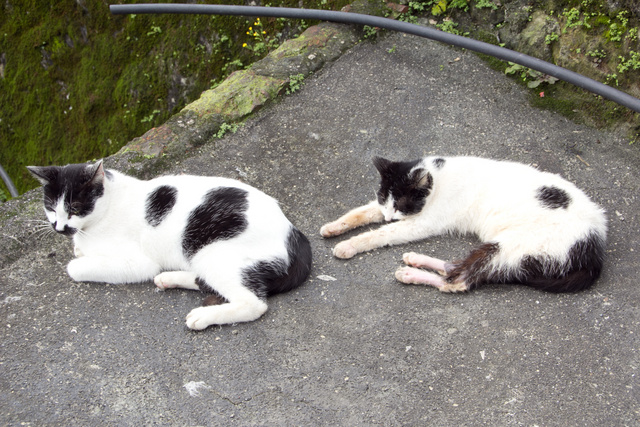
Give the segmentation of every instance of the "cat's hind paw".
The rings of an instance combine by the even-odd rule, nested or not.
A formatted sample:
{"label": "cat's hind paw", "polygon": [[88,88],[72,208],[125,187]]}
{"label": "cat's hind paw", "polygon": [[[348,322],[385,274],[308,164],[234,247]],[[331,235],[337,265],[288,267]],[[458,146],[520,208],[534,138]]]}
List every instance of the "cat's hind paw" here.
{"label": "cat's hind paw", "polygon": [[411,267],[400,267],[395,273],[395,278],[399,281],[406,284],[427,285],[433,286],[440,289],[448,284],[443,279],[443,278],[433,273],[415,268]]}
{"label": "cat's hind paw", "polygon": [[211,325],[218,325],[254,321],[263,315],[267,310],[267,305],[265,301],[261,300],[254,296],[249,300],[233,303],[226,303],[219,305],[198,307],[192,310],[186,317],[186,324],[190,329],[197,330],[202,330]]}
{"label": "cat's hind paw", "polygon": [[345,259],[349,259],[356,255],[358,252],[349,241],[343,241],[334,247],[333,252],[334,256],[338,258]]}
{"label": "cat's hind paw", "polygon": [[320,232],[321,235],[326,238],[329,237],[334,237],[342,234],[346,232],[349,228],[347,224],[339,221],[335,221],[324,225],[321,227]]}
{"label": "cat's hind paw", "polygon": [[431,269],[435,271],[442,276],[446,276],[448,270],[446,269],[449,268],[450,270],[450,265],[444,261],[431,257],[413,252],[408,253],[403,253],[403,262],[407,265],[414,267]]}
{"label": "cat's hind paw", "polygon": [[427,285],[432,286],[445,293],[452,293],[465,292],[469,290],[469,287],[465,281],[450,283],[445,280],[440,276],[431,272],[411,267],[401,267],[396,271],[395,276],[398,281],[406,284]]}

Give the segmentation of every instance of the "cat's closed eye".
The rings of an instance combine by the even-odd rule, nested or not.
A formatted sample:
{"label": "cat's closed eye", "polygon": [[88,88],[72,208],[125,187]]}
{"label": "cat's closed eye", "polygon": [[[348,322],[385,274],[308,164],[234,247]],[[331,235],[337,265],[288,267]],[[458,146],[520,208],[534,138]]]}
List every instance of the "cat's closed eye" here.
{"label": "cat's closed eye", "polygon": [[81,205],[77,203],[74,203],[70,205],[67,210],[69,218],[72,216],[79,215],[79,214],[81,211]]}

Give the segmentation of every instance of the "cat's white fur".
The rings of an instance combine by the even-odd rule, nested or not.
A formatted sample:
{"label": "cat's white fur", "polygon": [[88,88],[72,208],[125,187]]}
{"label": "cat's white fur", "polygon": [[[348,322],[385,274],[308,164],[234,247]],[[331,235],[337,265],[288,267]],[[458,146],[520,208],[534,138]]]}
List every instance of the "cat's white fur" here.
{"label": "cat's white fur", "polygon": [[[227,178],[188,176],[165,176],[144,182],[110,169],[110,179],[104,179],[104,194],[97,199],[93,212],[86,217],[70,216],[61,200],[54,213],[45,209],[48,218],[60,232],[66,225],[80,230],[73,235],[75,257],[67,266],[68,273],[74,281],[102,282],[115,284],[141,282],[153,279],[159,290],[177,287],[197,290],[196,276],[215,285],[215,290],[230,302],[225,304],[200,307],[191,311],[185,321],[189,328],[199,330],[213,324],[225,324],[255,320],[268,310],[266,302],[242,284],[241,271],[259,261],[279,258],[289,260],[286,243],[291,224],[280,209],[276,200],[251,186]],[[190,211],[201,203],[205,193],[215,187],[236,187],[248,192],[248,208],[245,213],[248,226],[246,230],[234,238],[205,246],[189,260],[182,251],[182,234]],[[150,191],[164,184],[177,188],[177,200],[171,214],[156,228],[145,222],[145,203]]]}
{"label": "cat's white fur", "polygon": [[[552,258],[562,262],[567,259],[569,246],[586,237],[588,232],[595,232],[604,239],[607,229],[605,213],[576,186],[557,175],[540,171],[532,167],[518,163],[471,157],[443,157],[446,162],[442,168],[434,167],[434,157],[427,157],[412,169],[422,168],[433,176],[433,186],[420,213],[406,216],[394,209],[391,197],[382,205],[375,201],[350,211],[338,219],[323,226],[319,232],[325,237],[337,236],[361,225],[392,220],[400,220],[350,238],[336,245],[332,253],[339,258],[348,259],[359,253],[389,245],[398,245],[446,233],[473,233],[483,242],[499,242],[500,250],[491,261],[495,269],[519,269],[523,258],[528,255]],[[567,209],[544,209],[536,198],[536,190],[544,185],[558,187],[570,195],[572,201]],[[405,254],[405,262],[414,265],[406,260],[413,254]]]}

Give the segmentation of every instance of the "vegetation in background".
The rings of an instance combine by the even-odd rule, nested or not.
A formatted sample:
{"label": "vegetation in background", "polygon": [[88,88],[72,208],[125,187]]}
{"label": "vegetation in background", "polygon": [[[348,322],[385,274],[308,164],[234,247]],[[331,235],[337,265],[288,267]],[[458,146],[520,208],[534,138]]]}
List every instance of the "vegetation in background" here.
{"label": "vegetation in background", "polygon": [[[466,35],[489,43],[505,45],[499,41],[512,43],[509,48],[519,50],[513,43],[523,31],[518,25],[516,15],[523,12],[530,23],[542,14],[545,25],[532,33],[542,36],[542,48],[531,54],[594,79],[618,88],[640,98],[640,8],[636,0],[619,0],[614,3],[597,0],[409,0],[407,13],[402,19],[411,22],[418,22],[416,16],[427,16],[432,24],[444,31],[460,35]],[[574,86],[542,73],[513,63],[507,63],[485,55],[480,55],[494,67],[516,77],[531,89],[532,104],[538,107],[546,108],[581,122],[601,127],[620,125],[625,126],[631,143],[640,140],[640,115],[611,101],[602,99]],[[515,33],[502,32],[502,27],[511,25],[516,27]]]}
{"label": "vegetation in background", "polygon": [[[0,7],[0,161],[22,192],[37,185],[23,167],[29,164],[62,164],[109,156],[135,137],[164,122],[188,103],[198,98],[201,92],[219,83],[233,71],[244,68],[305,28],[308,23],[278,18],[250,18],[203,15],[146,15],[112,16],[105,0],[83,0],[56,2],[33,0],[6,0]],[[640,80],[639,10],[635,0],[617,0],[615,9],[598,0],[396,0],[408,5],[408,12],[398,19],[417,23],[417,16],[426,16],[441,30],[466,35],[458,17],[475,15],[472,28],[480,17],[504,15],[505,5],[517,1],[529,5],[522,8],[531,20],[534,13],[542,11],[550,25],[543,42],[552,53],[569,50],[573,56],[590,64],[587,70],[574,70],[582,73],[594,70],[603,75],[591,77],[626,90]],[[621,120],[638,123],[638,115],[609,101],[604,101],[588,94],[579,96],[573,86],[555,80],[536,72],[489,58],[502,70],[513,73],[531,87],[534,104],[575,118],[576,111],[589,110],[594,124],[604,125]],[[269,5],[339,10],[351,0],[280,0]],[[468,27],[472,37],[495,43],[503,21],[492,19],[488,38]],[[566,39],[579,32],[587,36],[583,39],[567,44]],[[293,77],[290,92],[297,90],[303,82]],[[0,181],[0,202],[9,196]],[[239,0],[224,0],[224,4],[245,4]],[[377,29],[370,29],[371,37]]]}
{"label": "vegetation in background", "polygon": [[[113,154],[133,138],[164,122],[207,89],[223,80],[227,75],[259,59],[284,40],[303,32],[308,22],[280,19],[262,19],[205,15],[112,15],[105,0],[50,1],[32,0],[5,0],[0,7],[0,161],[22,193],[38,184],[27,173],[25,166],[80,162]],[[337,10],[350,2],[346,0],[279,0],[269,6],[320,8]],[[206,3],[245,4],[241,0],[206,1]],[[0,180],[0,198],[6,198],[7,194]],[[258,30],[247,34],[248,26]]]}

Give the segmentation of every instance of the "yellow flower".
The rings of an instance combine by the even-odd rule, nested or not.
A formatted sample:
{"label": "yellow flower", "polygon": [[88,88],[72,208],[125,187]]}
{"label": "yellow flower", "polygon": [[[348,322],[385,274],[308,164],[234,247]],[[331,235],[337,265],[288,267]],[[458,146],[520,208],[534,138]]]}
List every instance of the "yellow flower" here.
{"label": "yellow flower", "polygon": [[247,47],[247,43],[243,43],[242,47]]}
{"label": "yellow flower", "polygon": [[262,34],[266,34],[266,31],[262,31]]}
{"label": "yellow flower", "polygon": [[249,29],[250,32],[252,29],[252,27],[247,28]]}

